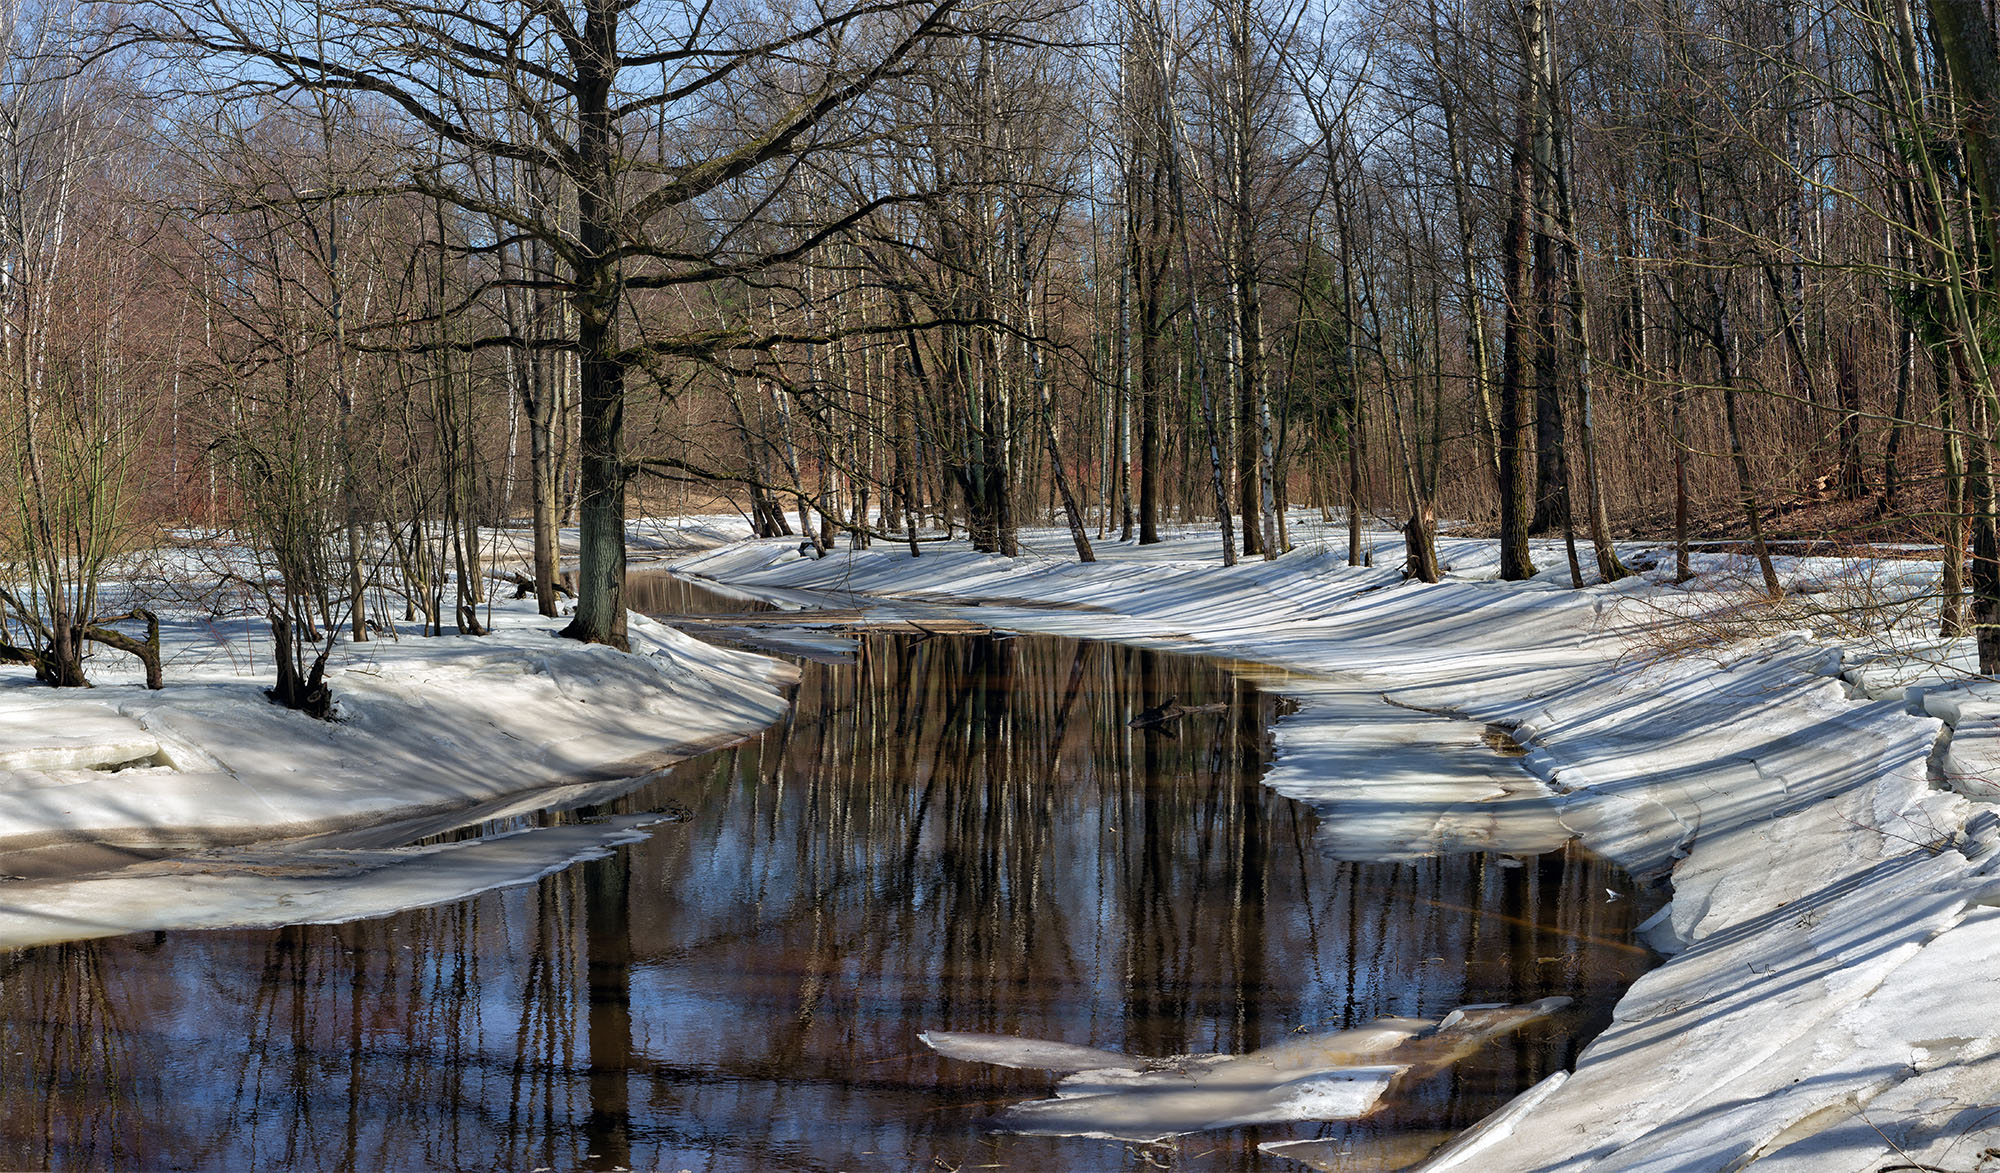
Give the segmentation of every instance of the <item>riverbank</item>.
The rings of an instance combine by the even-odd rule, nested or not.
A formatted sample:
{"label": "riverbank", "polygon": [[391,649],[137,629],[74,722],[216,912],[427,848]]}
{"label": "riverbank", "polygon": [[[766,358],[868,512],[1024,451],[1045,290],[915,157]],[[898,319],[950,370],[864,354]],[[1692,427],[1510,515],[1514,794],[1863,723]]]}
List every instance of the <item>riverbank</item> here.
{"label": "riverbank", "polygon": [[748,737],[784,715],[796,669],[775,659],[713,647],[636,614],[629,619],[633,656],[557,637],[562,620],[539,616],[531,599],[496,598],[482,615],[492,632],[480,637],[399,635],[341,647],[328,671],[336,720],[319,721],[268,702],[269,648],[250,639],[245,616],[221,622],[187,611],[162,614],[167,688],[145,691],[133,666],[105,656],[91,662],[94,689],[49,690],[18,669],[0,678],[0,948],[153,929],[338,921],[441,902],[495,886],[531,880],[641,834],[644,819],[491,834],[457,843],[404,846],[457,827],[598,801],[672,762]]}
{"label": "riverbank", "polygon": [[[2000,820],[1941,781],[1978,793],[1991,776],[1992,700],[1955,682],[1966,651],[1927,639],[1924,564],[1796,558],[1784,563],[1789,602],[1758,604],[1734,556],[1704,556],[1686,587],[1655,575],[1573,591],[1559,568],[1523,584],[1496,583],[1490,542],[1442,541],[1450,576],[1437,586],[1400,582],[1400,543],[1374,534],[1374,567],[1354,568],[1312,533],[1284,559],[1222,568],[1211,535],[1192,533],[1153,547],[1101,544],[1097,564],[1077,564],[1062,535],[1035,534],[1024,557],[1005,561],[950,544],[800,557],[794,541],[747,542],[679,560],[676,568],[739,588],[851,592],[881,603],[883,615],[973,614],[991,627],[1110,639],[1239,657],[1313,676],[1284,684],[1304,707],[1280,725],[1271,785],[1320,809],[1329,852],[1358,860],[1477,849],[1530,853],[1571,832],[1639,874],[1671,877],[1673,898],[1648,935],[1672,959],[1637,981],[1572,1073],[1548,1079],[1422,1165],[1426,1169],[1878,1170],[1885,1161],[1958,1170],[1984,1167],[2000,1129],[1991,1090],[2000,1053],[2000,910],[1994,909]],[[1360,741],[1342,710],[1379,694],[1409,708],[1409,722]],[[1492,751],[1479,722],[1511,729],[1528,777]],[[1282,1151],[1306,1163],[1332,1163],[1309,1142]],[[1552,547],[1537,562],[1562,567]]]}

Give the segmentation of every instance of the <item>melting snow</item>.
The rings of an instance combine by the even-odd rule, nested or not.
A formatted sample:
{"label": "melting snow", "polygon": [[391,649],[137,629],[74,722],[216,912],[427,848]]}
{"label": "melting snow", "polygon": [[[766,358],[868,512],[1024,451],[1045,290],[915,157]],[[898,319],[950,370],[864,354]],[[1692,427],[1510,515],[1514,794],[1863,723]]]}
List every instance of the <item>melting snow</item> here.
{"label": "melting snow", "polygon": [[[1992,1088],[2000,1065],[2000,900],[2000,825],[1964,796],[2000,792],[2000,703],[1990,685],[1961,687],[1972,645],[1928,635],[1934,563],[1780,558],[1786,580],[1809,591],[1780,608],[1759,602],[1734,555],[1698,554],[1693,585],[1655,576],[1571,590],[1558,546],[1537,549],[1537,563],[1555,568],[1526,583],[1498,584],[1492,543],[1445,537],[1438,545],[1452,572],[1440,585],[1399,582],[1397,538],[1371,534],[1374,567],[1348,568],[1333,535],[1301,517],[1298,550],[1273,561],[1219,567],[1211,534],[1187,534],[1154,548],[1100,543],[1098,564],[1066,561],[1060,533],[1029,535],[1027,555],[1012,561],[951,548],[848,550],[808,563],[779,543],[747,542],[683,560],[681,568],[764,591],[837,587],[889,600],[1006,600],[977,610],[994,627],[1114,639],[1241,657],[1307,676],[1276,686],[1301,698],[1301,711],[1280,724],[1272,785],[1320,808],[1329,851],[1351,859],[1485,848],[1529,851],[1571,832],[1640,874],[1671,875],[1675,898],[1651,927],[1651,940],[1676,956],[1637,982],[1572,1072],[1543,1082],[1428,1160],[1424,1169],[1877,1170],[1884,1162],[1971,1169],[2000,1138]],[[1529,753],[1513,761],[1479,757],[1478,726],[1414,713],[1379,732],[1358,733],[1358,713],[1377,693],[1404,706],[1506,727]],[[1336,1158],[1304,1143],[1284,1155],[1332,1168]]]}

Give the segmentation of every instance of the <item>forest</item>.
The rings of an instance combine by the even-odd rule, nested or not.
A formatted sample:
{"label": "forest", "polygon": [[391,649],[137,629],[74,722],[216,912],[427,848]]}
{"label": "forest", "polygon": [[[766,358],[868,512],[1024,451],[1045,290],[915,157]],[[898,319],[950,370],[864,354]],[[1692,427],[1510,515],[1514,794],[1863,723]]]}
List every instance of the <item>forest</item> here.
{"label": "forest", "polygon": [[[1686,564],[1691,541],[1737,542],[1774,595],[1773,540],[1919,544],[1943,551],[1940,632],[1979,635],[1981,670],[2000,669],[2000,527],[1992,449],[2000,400],[2000,65],[1991,18],[1975,0],[1349,0],[817,0],[390,0],[308,5],[262,0],[29,0],[0,9],[0,652],[53,685],[84,684],[87,644],[159,660],[154,597],[245,598],[271,627],[282,702],[322,713],[331,650],[413,619],[427,631],[477,634],[492,534],[520,529],[545,615],[573,588],[572,638],[623,646],[627,516],[685,506],[734,508],[810,553],[963,534],[981,551],[1014,556],[1023,525],[1066,524],[1081,561],[1102,541],[1153,543],[1172,525],[1220,522],[1223,560],[1274,558],[1290,547],[1288,509],[1344,514],[1356,563],[1364,521],[1403,528],[1410,576],[1436,582],[1438,525],[1498,535],[1505,579],[1534,575],[1528,537],[1565,537],[1574,583],[1625,575],[1613,540],[1650,536]],[[219,541],[250,551],[202,580],[124,589],[142,552]],[[572,585],[560,583],[564,526],[580,552]]]}

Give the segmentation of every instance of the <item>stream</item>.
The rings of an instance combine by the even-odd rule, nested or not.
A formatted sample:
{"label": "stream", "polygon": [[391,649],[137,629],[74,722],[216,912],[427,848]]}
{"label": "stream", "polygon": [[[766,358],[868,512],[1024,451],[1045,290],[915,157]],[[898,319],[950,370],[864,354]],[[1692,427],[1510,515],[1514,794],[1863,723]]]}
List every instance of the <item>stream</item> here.
{"label": "stream", "polygon": [[[645,840],[531,883],[432,908],[344,924],[140,934],[0,953],[0,1168],[886,1170],[1298,1169],[1256,1149],[1264,1141],[1323,1137],[1341,1169],[1397,1169],[1574,1058],[1652,956],[1632,941],[1644,903],[1625,874],[1574,845],[1526,860],[1476,852],[1407,863],[1334,862],[1314,848],[1314,814],[1260,784],[1286,703],[1211,659],[1051,637],[858,635],[846,654],[807,659],[790,717],[756,738],[675,766],[604,806],[542,815],[550,824],[646,810],[671,816]],[[1230,1128],[1154,1145],[994,1132],[985,1122],[1008,1105],[1049,1095],[1055,1076],[940,1057],[918,1043],[924,1029],[1012,1034],[1147,1055],[1246,1051],[1391,1015],[1436,1016],[1465,1003],[1516,1003],[1553,995],[1573,997],[1570,1008],[1398,1093],[1365,1120]],[[649,604],[664,612],[753,610],[676,585]],[[1131,718],[1171,697],[1199,711],[1156,731],[1131,728]]]}

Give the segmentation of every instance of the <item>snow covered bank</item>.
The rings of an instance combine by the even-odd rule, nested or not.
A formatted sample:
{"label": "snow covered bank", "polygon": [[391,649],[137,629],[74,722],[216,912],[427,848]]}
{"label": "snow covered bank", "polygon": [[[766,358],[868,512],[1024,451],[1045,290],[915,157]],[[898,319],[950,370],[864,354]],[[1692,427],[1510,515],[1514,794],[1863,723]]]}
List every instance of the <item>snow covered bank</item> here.
{"label": "snow covered bank", "polygon": [[[1645,579],[1572,591],[1556,572],[1522,585],[1492,582],[1493,551],[1482,542],[1441,542],[1453,576],[1431,587],[1308,549],[1272,562],[1219,567],[1212,538],[1196,535],[1157,547],[1102,546],[1097,565],[1068,562],[1053,536],[1036,539],[1042,552],[1008,562],[949,545],[912,559],[899,547],[802,560],[791,542],[751,542],[682,560],[678,568],[743,587],[853,591],[881,599],[885,616],[964,606],[995,627],[1115,639],[1243,657],[1308,675],[1277,684],[1305,706],[1280,726],[1272,785],[1321,809],[1331,851],[1346,858],[1398,858],[1433,850],[1537,851],[1569,830],[1640,873],[1672,870],[1675,899],[1652,926],[1652,940],[1675,956],[1634,985],[1572,1074],[1547,1082],[1425,1165],[1440,1169],[1876,1170],[1886,1162],[1972,1170],[1999,1139],[2000,957],[2000,821],[1931,780],[1942,715],[1993,722],[1992,699],[1868,698],[1839,675],[1860,640],[1894,643],[1895,631],[1832,634],[1763,623],[1728,592],[1729,558],[1709,555],[1692,592]],[[1483,744],[1477,727],[1426,710],[1504,725],[1529,752],[1516,767]],[[1823,592],[1843,571],[1817,559],[1788,563],[1793,582]],[[1288,1145],[1285,1155],[1331,1167],[1336,1155]],[[1732,626],[1707,623],[1717,606],[1750,616]],[[1409,707],[1384,724],[1376,693]],[[1378,568],[1396,565],[1393,539],[1379,538]]]}
{"label": "snow covered bank", "polygon": [[[168,688],[151,693],[119,679],[115,663],[92,670],[104,687],[54,691],[11,673],[0,689],[0,874],[0,947],[147,928],[333,919],[405,908],[421,889],[432,903],[500,881],[524,882],[618,839],[601,828],[553,828],[449,851],[375,851],[285,864],[225,852],[77,883],[71,874],[133,852],[186,851],[348,831],[395,825],[384,848],[467,821],[597,797],[673,760],[746,737],[781,717],[795,669],[764,657],[720,649],[635,614],[629,655],[555,637],[560,622],[536,615],[531,600],[495,602],[490,636],[382,639],[341,648],[329,677],[338,720],[320,722],[267,702],[262,665],[240,661],[243,644],[220,640],[190,617],[167,628]],[[257,891],[256,877],[286,881]]]}

